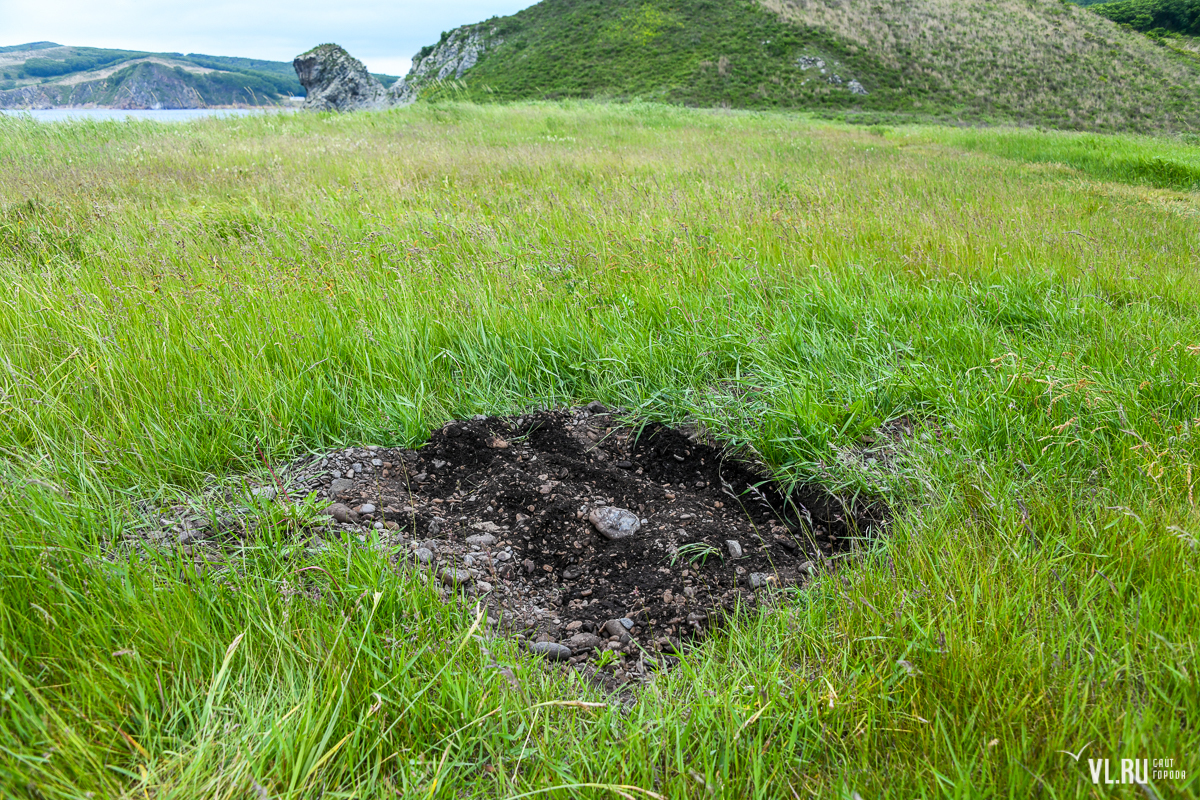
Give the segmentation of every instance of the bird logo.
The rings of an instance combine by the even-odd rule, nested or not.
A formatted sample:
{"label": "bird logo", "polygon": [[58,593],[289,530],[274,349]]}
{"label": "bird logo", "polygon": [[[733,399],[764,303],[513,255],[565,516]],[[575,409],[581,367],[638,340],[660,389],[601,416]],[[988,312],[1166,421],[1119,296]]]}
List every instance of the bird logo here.
{"label": "bird logo", "polygon": [[1078,754],[1072,753],[1070,751],[1062,750],[1056,751],[1071,756],[1075,762],[1078,762],[1087,748],[1094,740],[1090,741],[1081,748]]}

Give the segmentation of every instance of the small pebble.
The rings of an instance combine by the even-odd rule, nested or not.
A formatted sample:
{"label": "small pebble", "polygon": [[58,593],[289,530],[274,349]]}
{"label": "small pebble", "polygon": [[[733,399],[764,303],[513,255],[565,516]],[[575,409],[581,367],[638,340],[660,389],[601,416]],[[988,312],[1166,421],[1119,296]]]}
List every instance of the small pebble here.
{"label": "small pebble", "polygon": [[591,523],[600,534],[611,540],[624,539],[632,536],[637,533],[641,526],[638,516],[629,510],[613,506],[601,506],[591,511],[588,518]]}
{"label": "small pebble", "polygon": [[726,540],[725,544],[729,553],[730,557],[735,559],[743,557],[743,551],[739,542],[735,540]]}
{"label": "small pebble", "polygon": [[441,578],[443,583],[447,585],[463,585],[469,583],[472,578],[471,574],[466,570],[448,568],[442,569]]}
{"label": "small pebble", "polygon": [[344,504],[340,503],[335,503],[325,508],[325,513],[333,518],[338,522],[345,524],[351,523],[357,520],[357,515],[354,511]]}
{"label": "small pebble", "polygon": [[749,583],[751,587],[756,589],[765,587],[774,581],[774,577],[767,573],[756,572],[749,575]]}
{"label": "small pebble", "polygon": [[572,653],[571,649],[564,645],[551,641],[534,642],[530,647],[531,652],[544,656],[551,660],[558,661],[563,661],[567,660],[571,657]]}

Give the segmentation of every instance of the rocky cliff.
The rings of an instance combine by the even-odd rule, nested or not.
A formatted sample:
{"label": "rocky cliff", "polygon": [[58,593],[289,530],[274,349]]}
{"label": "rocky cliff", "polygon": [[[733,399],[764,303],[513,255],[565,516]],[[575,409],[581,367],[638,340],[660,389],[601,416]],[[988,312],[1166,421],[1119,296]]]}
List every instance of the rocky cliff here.
{"label": "rocky cliff", "polygon": [[485,23],[460,27],[444,35],[437,45],[425,48],[415,56],[409,73],[393,85],[388,94],[392,105],[406,105],[416,100],[422,89],[437,81],[449,79],[461,79],[466,71],[475,65],[483,54],[503,42],[494,28]]}
{"label": "rocky cliff", "polygon": [[307,93],[303,108],[321,111],[345,111],[381,108],[388,104],[388,93],[381,83],[369,74],[365,66],[336,44],[323,44],[296,57],[293,62],[297,76]]}
{"label": "rocky cliff", "polygon": [[[129,110],[140,109],[172,109],[203,108],[210,105],[196,85],[195,78],[186,72],[150,62],[143,62],[101,79],[71,84],[53,84],[33,85],[0,92],[0,108],[43,109],[61,107],[104,107]],[[242,103],[248,103],[252,100],[248,94]]]}

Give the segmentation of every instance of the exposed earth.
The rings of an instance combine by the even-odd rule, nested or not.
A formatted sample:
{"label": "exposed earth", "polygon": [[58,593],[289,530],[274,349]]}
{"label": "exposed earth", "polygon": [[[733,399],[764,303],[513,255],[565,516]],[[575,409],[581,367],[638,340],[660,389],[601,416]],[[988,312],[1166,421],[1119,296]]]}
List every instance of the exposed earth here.
{"label": "exposed earth", "polygon": [[[317,533],[325,539],[375,540],[398,568],[416,568],[446,596],[474,596],[486,601],[491,622],[553,661],[568,661],[593,676],[601,665],[608,680],[635,680],[669,661],[682,642],[702,634],[734,609],[753,607],[784,587],[801,587],[856,537],[870,536],[886,522],[887,510],[879,503],[845,504],[819,487],[799,487],[787,495],[757,466],[706,441],[699,431],[641,422],[593,403],[586,408],[452,422],[437,430],[421,449],[355,448],[307,459],[279,470],[278,486],[256,490],[273,497],[280,488],[293,499],[315,491],[328,501],[329,524]],[[181,517],[172,532],[186,543],[219,542],[216,528],[238,528]]]}

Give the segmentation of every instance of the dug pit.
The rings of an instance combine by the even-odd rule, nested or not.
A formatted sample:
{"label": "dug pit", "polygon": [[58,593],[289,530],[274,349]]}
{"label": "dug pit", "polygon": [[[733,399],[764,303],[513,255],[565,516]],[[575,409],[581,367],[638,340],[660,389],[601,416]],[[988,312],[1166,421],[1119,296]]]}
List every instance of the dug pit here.
{"label": "dug pit", "polygon": [[638,421],[594,403],[585,408],[451,422],[435,432],[421,449],[354,448],[294,465],[292,491],[316,491],[331,502],[326,512],[335,517],[325,536],[375,538],[392,552],[396,565],[417,567],[447,595],[475,595],[486,602],[491,620],[548,658],[593,667],[599,653],[610,651],[601,661],[631,676],[677,651],[681,643],[703,633],[736,608],[750,608],[781,588],[802,586],[855,538],[871,536],[887,519],[886,509],[879,503],[846,504],[817,486],[784,491],[755,464],[704,440],[697,431]]}
{"label": "dug pit", "polygon": [[[386,554],[396,569],[413,569],[448,600],[465,597],[486,604],[489,623],[552,661],[565,662],[609,685],[644,679],[656,667],[670,664],[682,645],[721,623],[731,612],[767,602],[782,589],[802,587],[860,539],[871,537],[887,523],[888,511],[881,502],[843,501],[817,485],[785,490],[751,459],[708,440],[698,429],[668,427],[593,403],[584,408],[448,422],[420,449],[351,448],[276,467],[269,482],[250,491],[259,504],[317,496],[326,517],[303,526],[309,547],[368,546]],[[223,544],[258,537],[254,513],[228,494],[217,502],[230,511],[198,513],[193,506],[145,507],[147,526],[133,535],[160,545],[178,541],[193,556],[197,570],[223,568]]]}

